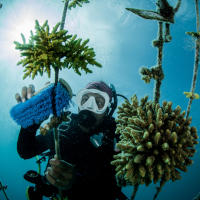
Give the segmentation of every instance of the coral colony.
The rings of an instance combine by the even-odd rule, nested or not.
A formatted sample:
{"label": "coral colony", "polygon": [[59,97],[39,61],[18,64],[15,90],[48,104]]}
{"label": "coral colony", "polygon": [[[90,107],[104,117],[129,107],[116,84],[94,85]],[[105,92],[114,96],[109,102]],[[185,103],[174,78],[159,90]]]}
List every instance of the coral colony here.
{"label": "coral colony", "polygon": [[195,127],[190,127],[191,118],[185,120],[185,111],[181,112],[180,106],[177,106],[173,111],[172,106],[172,102],[163,101],[162,105],[149,101],[147,97],[141,99],[140,104],[135,94],[131,99],[131,103],[125,101],[118,109],[118,117],[117,121],[118,123],[116,133],[120,135],[120,140],[116,147],[122,151],[113,157],[116,159],[111,163],[116,166],[116,175],[119,179],[123,178],[127,183],[133,185],[137,188],[141,184],[149,185],[152,181],[155,184],[160,181],[160,185],[159,192],[166,181],[170,180],[175,181],[181,178],[179,170],[186,172],[187,170],[187,166],[192,164],[191,157],[194,155],[195,151],[194,145],[197,144],[197,131]]}
{"label": "coral colony", "polygon": [[24,72],[25,72],[23,79],[24,79],[28,76],[32,76],[33,80],[37,74],[43,75],[43,72],[47,72],[49,78],[51,75],[51,67],[54,69],[58,68],[60,70],[63,68],[69,68],[67,69],[73,68],[77,74],[81,75],[80,69],[85,71],[87,74],[92,72],[88,67],[87,69],[87,64],[95,65],[100,67],[100,64],[95,61],[94,58],[95,54],[92,48],[88,48],[87,44],[90,40],[88,39],[82,42],[82,39],[76,39],[77,35],[72,36],[67,34],[68,30],[62,30],[58,31],[60,24],[59,22],[50,33],[49,29],[48,20],[41,26],[36,19],[35,26],[36,31],[35,36],[31,30],[32,35],[31,36],[28,44],[25,43],[25,39],[22,34],[24,44],[20,44],[19,42],[15,42],[17,50],[18,48],[21,52],[21,57],[25,57],[19,61],[18,65],[22,64],[25,68]]}
{"label": "coral colony", "polygon": [[[46,20],[42,26],[36,19],[35,24],[35,33],[31,32],[31,36],[28,43],[26,43],[25,37],[21,34],[23,42],[22,44],[18,42],[14,42],[16,46],[16,49],[20,50],[22,59],[18,63],[18,65],[22,65],[25,69],[23,79],[27,77],[32,77],[33,80],[38,73],[43,77],[43,73],[47,73],[48,77],[52,76],[51,75],[51,69],[54,69],[55,73],[55,83],[51,94],[52,98],[52,103],[53,117],[51,121],[45,126],[40,128],[42,134],[44,134],[50,129],[48,128],[53,128],[55,144],[55,151],[58,159],[61,159],[60,153],[59,140],[59,134],[57,128],[60,122],[64,119],[68,120],[67,115],[63,115],[64,109],[62,113],[59,109],[60,116],[57,115],[55,102],[56,90],[57,86],[59,82],[59,71],[65,68],[69,69],[72,68],[77,74],[81,75],[80,69],[88,73],[93,73],[87,66],[88,64],[98,66],[96,67],[101,67],[101,64],[96,61],[95,58],[96,55],[93,49],[87,46],[89,39],[82,41],[82,39],[77,39],[77,35],[69,35],[67,30],[64,30],[64,26],[67,12],[67,9],[75,8],[77,6],[83,7],[81,6],[85,3],[89,3],[89,0],[64,0],[64,7],[61,22],[57,23],[51,32],[47,21]],[[70,93],[71,89],[69,85],[67,85],[67,92]],[[63,199],[61,189],[59,192],[62,200]],[[34,96],[40,98],[41,94]],[[57,29],[60,27],[60,30]],[[67,99],[70,101],[70,98]]]}
{"label": "coral colony", "polygon": [[[161,83],[164,77],[162,66],[163,48],[164,43],[170,42],[172,38],[170,35],[169,24],[174,22],[174,16],[181,4],[181,0],[179,0],[175,8],[171,7],[166,0],[158,0],[156,4],[157,6],[157,12],[151,11],[128,8],[128,10],[146,19],[157,20],[158,22],[158,38],[153,41],[153,46],[158,48],[157,63],[155,67],[149,68],[142,67],[140,72],[143,80],[148,84],[152,78],[155,80],[154,99],[153,101],[148,100],[148,96],[142,98],[139,103],[137,96],[135,95],[131,97],[131,102],[126,100],[122,105],[118,107],[117,127],[116,134],[120,134],[120,140],[117,144],[117,148],[120,150],[118,154],[114,155],[114,160],[110,163],[116,167],[116,177],[118,180],[119,185],[134,185],[134,190],[131,197],[132,200],[135,198],[139,185],[143,184],[148,185],[153,182],[155,184],[160,182],[160,185],[157,189],[157,191],[153,198],[155,200],[166,182],[171,180],[174,181],[181,179],[180,171],[186,172],[188,166],[192,164],[192,160],[191,159],[196,151],[195,146],[198,142],[197,128],[190,126],[192,119],[190,116],[185,117],[186,111],[181,111],[179,104],[174,110],[172,107],[172,102],[163,101],[162,104],[159,104]],[[194,93],[194,86],[193,91],[184,93],[191,99],[199,98],[198,94]],[[163,23],[165,23],[165,34],[163,34]]]}
{"label": "coral colony", "polygon": [[[64,26],[66,17],[67,9],[75,8],[77,5],[81,7],[83,3],[89,3],[89,0],[66,0],[64,2],[64,6],[62,18],[62,21],[56,24],[51,32],[47,21],[41,26],[37,20],[35,22],[35,35],[31,30],[31,36],[28,43],[26,43],[25,37],[21,34],[23,42],[22,44],[15,41],[16,49],[20,50],[22,59],[18,63],[18,65],[22,65],[25,69],[23,79],[31,76],[33,80],[36,75],[40,74],[41,76],[45,73],[47,73],[49,78],[51,75],[51,69],[54,69],[55,73],[55,89],[59,79],[59,71],[65,68],[69,69],[72,68],[77,74],[81,75],[80,69],[88,73],[93,73],[87,66],[88,64],[98,66],[96,67],[101,67],[101,64],[96,61],[95,58],[96,55],[93,49],[87,46],[89,39],[82,42],[82,39],[77,39],[77,35],[69,35],[67,30],[64,30]],[[58,123],[63,120],[54,118],[59,116],[57,116],[56,109],[52,108],[54,117],[53,123],[51,123],[50,128],[54,123],[55,129],[54,129],[56,148],[56,152],[59,152],[58,142],[58,138],[57,129]],[[49,127],[49,123],[47,126],[41,128],[42,132],[45,134]],[[60,27],[60,30],[57,29]],[[46,132],[44,129],[46,128]]]}

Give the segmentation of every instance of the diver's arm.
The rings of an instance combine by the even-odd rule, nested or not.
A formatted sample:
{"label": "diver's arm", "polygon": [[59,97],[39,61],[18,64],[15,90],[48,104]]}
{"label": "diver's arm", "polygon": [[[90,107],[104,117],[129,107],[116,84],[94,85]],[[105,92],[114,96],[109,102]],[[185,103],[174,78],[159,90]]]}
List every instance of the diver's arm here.
{"label": "diver's arm", "polygon": [[20,157],[24,159],[28,159],[40,154],[50,148],[51,148],[51,145],[53,145],[52,138],[53,140],[53,135],[51,131],[48,132],[45,136],[41,135],[36,136],[37,129],[38,129],[40,125],[36,124],[33,125],[27,128],[21,128],[18,139],[17,144],[17,150]]}

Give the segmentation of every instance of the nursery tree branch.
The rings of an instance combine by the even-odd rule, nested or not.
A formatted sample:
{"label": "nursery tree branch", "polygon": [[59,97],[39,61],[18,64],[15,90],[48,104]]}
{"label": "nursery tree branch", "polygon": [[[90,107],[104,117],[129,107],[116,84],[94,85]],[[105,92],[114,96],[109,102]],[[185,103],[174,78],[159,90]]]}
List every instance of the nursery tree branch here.
{"label": "nursery tree branch", "polygon": [[[192,102],[194,98],[194,93],[196,85],[198,71],[199,59],[200,42],[200,38],[198,37],[196,37],[195,46],[195,58],[193,74],[193,78],[191,88],[191,92],[192,94],[190,98],[188,103],[187,110],[186,118],[188,118],[190,113]],[[199,0],[195,0],[196,8],[196,24],[197,34],[199,31],[199,4],[198,6]]]}

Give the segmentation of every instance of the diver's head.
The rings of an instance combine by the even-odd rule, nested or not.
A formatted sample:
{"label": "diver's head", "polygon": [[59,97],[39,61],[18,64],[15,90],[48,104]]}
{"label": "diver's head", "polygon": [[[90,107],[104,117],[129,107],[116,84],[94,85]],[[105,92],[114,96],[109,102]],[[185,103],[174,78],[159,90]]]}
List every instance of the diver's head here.
{"label": "diver's head", "polygon": [[79,113],[83,119],[85,119],[83,124],[87,126],[96,125],[100,124],[103,120],[106,115],[107,115],[110,105],[110,103],[112,99],[112,91],[110,87],[105,83],[102,81],[98,81],[100,82],[92,82],[87,85],[84,89],[80,90],[76,97]]}

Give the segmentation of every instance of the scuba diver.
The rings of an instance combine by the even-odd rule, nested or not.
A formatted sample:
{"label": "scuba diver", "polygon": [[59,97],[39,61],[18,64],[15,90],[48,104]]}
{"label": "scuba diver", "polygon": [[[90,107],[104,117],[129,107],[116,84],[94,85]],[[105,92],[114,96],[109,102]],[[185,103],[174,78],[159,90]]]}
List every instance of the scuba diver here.
{"label": "scuba diver", "polygon": [[[68,200],[77,200],[81,199],[94,200],[124,200],[128,198],[121,192],[121,188],[117,186],[114,167],[110,163],[113,158],[114,150],[117,139],[115,134],[116,126],[115,120],[112,116],[117,106],[117,96],[123,96],[117,94],[113,85],[108,86],[105,82],[99,81],[101,82],[91,82],[75,96],[78,108],[78,114],[71,113],[70,115],[71,121],[61,123],[58,128],[60,140],[60,152],[62,160],[60,160],[55,156],[55,148],[53,132],[50,129],[46,135],[37,135],[36,133],[40,125],[41,124],[34,124],[26,128],[21,128],[17,143],[17,151],[21,158],[28,159],[41,154],[49,149],[49,158],[44,177],[36,172],[31,170],[27,172],[24,176],[25,179],[35,184],[35,187],[32,186],[28,188],[27,192],[29,200],[42,200],[43,195],[52,199],[56,199],[58,192],[62,190],[62,196],[67,197]],[[25,97],[23,93],[21,99],[25,98],[26,99],[31,98],[32,94],[25,94]],[[31,91],[30,87],[27,91]],[[18,94],[18,102],[20,98]]]}

